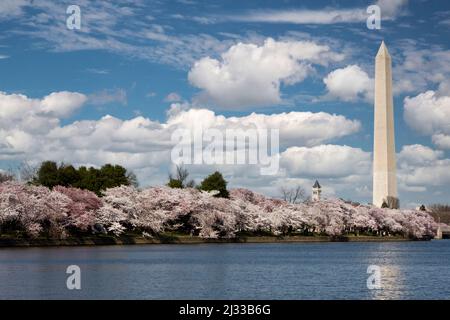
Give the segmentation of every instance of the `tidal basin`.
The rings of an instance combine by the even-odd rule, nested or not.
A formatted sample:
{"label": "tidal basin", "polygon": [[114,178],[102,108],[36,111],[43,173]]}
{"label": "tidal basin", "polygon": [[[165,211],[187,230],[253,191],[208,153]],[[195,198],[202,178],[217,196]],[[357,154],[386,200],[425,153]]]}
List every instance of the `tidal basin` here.
{"label": "tidal basin", "polygon": [[[0,299],[450,299],[450,240],[436,241],[360,243],[227,244],[106,246],[86,247],[19,248],[0,248]],[[81,290],[68,290],[66,283],[68,276],[65,271],[69,265],[78,265],[81,271]],[[367,280],[370,275],[366,272],[370,265],[379,266],[381,271],[381,289],[368,289]]]}

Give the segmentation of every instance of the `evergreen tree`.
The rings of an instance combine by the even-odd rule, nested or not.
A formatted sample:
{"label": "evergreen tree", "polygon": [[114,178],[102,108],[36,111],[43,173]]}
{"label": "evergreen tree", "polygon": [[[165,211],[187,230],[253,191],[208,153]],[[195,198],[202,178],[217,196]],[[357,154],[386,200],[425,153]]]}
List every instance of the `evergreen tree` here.
{"label": "evergreen tree", "polygon": [[199,188],[200,189],[206,191],[218,191],[218,194],[214,196],[219,197],[227,198],[229,197],[229,193],[227,189],[226,190],[227,183],[220,172],[217,171],[212,174],[203,180]]}
{"label": "evergreen tree", "polygon": [[58,167],[56,163],[57,162],[50,161],[46,161],[41,164],[41,165],[38,171],[37,176],[37,177],[34,182],[36,184],[45,186],[49,188],[53,188],[55,186],[59,184],[59,180]]}
{"label": "evergreen tree", "polygon": [[80,176],[78,171],[71,165],[66,165],[62,164],[58,169],[58,185],[65,186],[65,187],[72,186],[77,183],[80,179]]}
{"label": "evergreen tree", "polygon": [[83,166],[77,169],[70,165],[62,164],[58,167],[56,163],[51,161],[47,161],[42,163],[37,173],[37,177],[33,180],[33,184],[45,186],[51,188],[57,186],[74,187],[82,189],[86,189],[96,193],[97,195],[101,195],[104,190],[122,185],[132,185],[136,187],[138,184],[137,179],[133,172],[127,171],[123,166],[107,164],[98,169],[93,167],[87,168]]}

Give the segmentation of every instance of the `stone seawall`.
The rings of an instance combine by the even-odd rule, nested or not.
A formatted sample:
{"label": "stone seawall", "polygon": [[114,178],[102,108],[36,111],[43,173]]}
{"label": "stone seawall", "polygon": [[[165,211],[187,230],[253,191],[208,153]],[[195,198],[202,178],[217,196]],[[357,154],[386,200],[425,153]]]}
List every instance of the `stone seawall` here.
{"label": "stone seawall", "polygon": [[217,244],[222,243],[303,243],[326,242],[380,242],[403,241],[410,241],[410,239],[402,237],[386,237],[364,236],[349,236],[336,238],[325,236],[288,236],[284,237],[266,236],[253,236],[228,239],[204,239],[193,236],[181,236],[163,235],[157,238],[147,238],[135,236],[125,236],[119,237],[105,236],[91,237],[59,239],[47,239],[43,238],[29,239],[0,238],[0,247],[37,247],[60,246],[86,246],[109,245],[133,245],[156,244],[204,244],[213,243]]}

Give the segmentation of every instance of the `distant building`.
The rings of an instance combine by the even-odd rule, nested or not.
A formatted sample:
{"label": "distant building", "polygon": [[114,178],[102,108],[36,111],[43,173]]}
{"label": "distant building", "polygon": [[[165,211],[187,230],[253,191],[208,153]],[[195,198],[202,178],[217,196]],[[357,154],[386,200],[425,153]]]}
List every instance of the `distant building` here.
{"label": "distant building", "polygon": [[430,212],[426,206],[422,204],[423,205],[421,205],[415,208],[417,209],[415,210],[422,211]]}
{"label": "distant building", "polygon": [[320,201],[321,199],[321,186],[317,180],[316,179],[315,183],[312,188],[312,201]]}
{"label": "distant building", "polygon": [[439,222],[438,227],[436,234],[435,239],[443,239],[443,235],[441,225]]}

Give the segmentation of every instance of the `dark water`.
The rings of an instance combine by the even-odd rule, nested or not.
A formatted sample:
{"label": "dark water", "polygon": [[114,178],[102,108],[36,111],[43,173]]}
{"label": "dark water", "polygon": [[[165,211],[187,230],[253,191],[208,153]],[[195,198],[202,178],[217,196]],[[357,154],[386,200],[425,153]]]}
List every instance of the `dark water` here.
{"label": "dark water", "polygon": [[[159,245],[95,247],[28,248],[0,249],[0,299],[78,299],[278,299],[450,299],[450,240],[426,242],[382,243],[252,244]],[[81,269],[81,290],[68,290],[66,286],[66,268],[70,265],[78,265]],[[371,290],[367,289],[367,269],[369,265],[378,265],[381,269],[381,290]]]}

